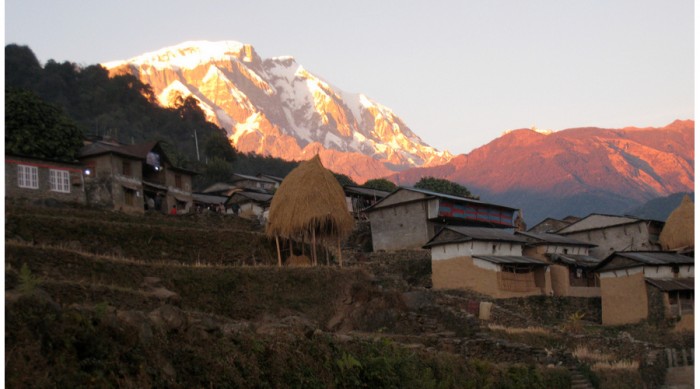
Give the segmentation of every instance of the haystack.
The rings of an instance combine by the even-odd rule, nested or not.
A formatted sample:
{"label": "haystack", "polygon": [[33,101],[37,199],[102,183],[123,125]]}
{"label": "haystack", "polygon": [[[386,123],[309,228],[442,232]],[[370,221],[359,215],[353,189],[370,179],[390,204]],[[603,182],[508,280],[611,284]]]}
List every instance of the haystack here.
{"label": "haystack", "polygon": [[342,266],[342,258],[340,254],[340,241],[350,234],[354,225],[354,221],[347,208],[344,191],[332,173],[323,167],[318,155],[302,163],[290,173],[283,181],[272,199],[266,231],[267,235],[276,239],[278,252],[278,265],[281,265],[281,255],[279,247],[279,238],[294,239],[300,239],[312,242],[312,263],[317,264],[316,246],[317,242],[328,245],[337,245],[340,265]]}
{"label": "haystack", "polygon": [[694,247],[694,204],[688,195],[685,195],[681,203],[669,216],[659,237],[659,242],[664,250],[677,250],[690,247]]}

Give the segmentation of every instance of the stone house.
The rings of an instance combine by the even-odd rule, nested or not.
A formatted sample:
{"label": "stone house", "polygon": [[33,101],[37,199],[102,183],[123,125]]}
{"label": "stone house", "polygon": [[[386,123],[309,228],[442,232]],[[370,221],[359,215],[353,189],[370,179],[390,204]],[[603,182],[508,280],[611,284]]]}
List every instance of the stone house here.
{"label": "stone house", "polygon": [[592,257],[603,259],[615,252],[622,251],[653,251],[660,250],[659,235],[665,222],[660,221],[639,219],[634,217],[597,214],[592,214],[557,231],[557,234],[594,244],[596,247],[591,248],[589,253]]}
{"label": "stone house", "polygon": [[236,188],[244,189],[263,190],[269,192],[275,192],[273,191],[280,186],[280,182],[270,178],[261,175],[259,177],[236,173],[233,176],[231,183]]}
{"label": "stone house", "polygon": [[233,192],[228,198],[225,203],[226,207],[228,208],[235,205],[239,208],[238,212],[239,216],[248,219],[255,219],[260,220],[265,212],[269,210],[270,205],[273,195],[269,193],[247,190]]}
{"label": "stone house", "polygon": [[574,216],[569,216],[561,220],[553,218],[546,218],[541,221],[529,229],[528,231],[533,232],[552,233],[557,231],[581,219]]}
{"label": "stone house", "polygon": [[663,318],[674,317],[679,319],[678,328],[692,328],[694,319],[693,305],[694,301],[694,258],[672,252],[652,251],[636,251],[634,252],[615,252],[602,261],[598,269],[600,281],[602,313],[602,324],[607,325],[619,325],[636,323],[654,316]]}
{"label": "stone house", "polygon": [[414,188],[401,187],[365,210],[370,221],[373,247],[374,251],[385,250],[416,249],[421,247],[445,226],[465,226],[503,228],[513,228],[513,220],[516,209],[500,205],[486,203],[481,201]]}
{"label": "stone house", "polygon": [[547,263],[541,260],[523,255],[523,246],[528,242],[523,238],[501,229],[478,227],[447,226],[436,234],[424,247],[431,251],[432,281],[434,289],[468,289],[497,298],[520,297],[534,295],[548,295],[551,291],[551,282]]}
{"label": "stone house", "polygon": [[599,284],[595,270],[601,261],[588,255],[591,248],[596,245],[568,237],[549,233],[525,232],[515,232],[519,236],[525,238],[527,242],[523,250],[523,255],[550,263],[550,269],[553,295],[558,296],[587,297],[600,297],[600,292]]}
{"label": "stone house", "polygon": [[176,167],[169,160],[157,141],[131,145],[125,145],[110,141],[101,141],[89,142],[79,151],[78,158],[90,172],[85,178],[87,199],[89,204],[131,213],[143,213],[145,209],[166,213],[174,207],[181,213],[189,212],[193,202],[192,193],[192,179],[195,172]]}
{"label": "stone house", "polygon": [[51,199],[63,202],[77,204],[86,204],[86,199],[84,187],[84,171],[82,165],[76,162],[72,163],[36,158],[25,156],[5,155],[5,195],[7,199],[24,199],[34,201],[42,201]]}

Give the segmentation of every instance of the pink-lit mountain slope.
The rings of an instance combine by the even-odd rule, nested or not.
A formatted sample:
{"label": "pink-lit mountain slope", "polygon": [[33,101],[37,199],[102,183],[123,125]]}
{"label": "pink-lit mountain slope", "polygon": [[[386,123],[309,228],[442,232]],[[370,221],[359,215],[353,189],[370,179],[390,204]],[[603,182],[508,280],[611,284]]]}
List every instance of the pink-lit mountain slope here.
{"label": "pink-lit mountain slope", "polygon": [[392,176],[402,184],[410,185],[424,176],[436,176],[464,184],[483,198],[502,201],[511,206],[522,207],[529,222],[544,217],[563,217],[569,215],[584,215],[591,212],[619,213],[653,198],[670,195],[675,192],[694,192],[694,120],[678,120],[663,128],[626,128],[617,130],[596,128],[576,128],[546,134],[526,129],[511,131],[468,154],[456,156],[448,164],[427,168],[409,169]]}
{"label": "pink-lit mountain slope", "polygon": [[306,70],[291,57],[260,58],[252,46],[233,41],[213,42],[187,42],[126,60],[102,64],[113,74],[130,73],[151,86],[162,106],[170,106],[177,96],[195,96],[210,120],[227,130],[231,142],[238,150],[294,160],[308,159],[318,152],[325,166],[337,172],[346,174],[361,183],[370,178],[385,176],[404,169],[445,163],[453,157],[447,152],[441,152],[426,144],[391,110],[364,95],[344,92]]}

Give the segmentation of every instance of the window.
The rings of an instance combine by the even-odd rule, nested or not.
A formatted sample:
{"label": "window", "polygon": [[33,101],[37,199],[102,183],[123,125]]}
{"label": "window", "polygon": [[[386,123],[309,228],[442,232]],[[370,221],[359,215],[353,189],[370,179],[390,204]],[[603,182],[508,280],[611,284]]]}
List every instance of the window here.
{"label": "window", "polygon": [[131,176],[131,162],[129,161],[123,161],[122,164],[122,174],[126,176]]}
{"label": "window", "polygon": [[179,189],[182,189],[182,179],[181,175],[177,174],[175,176],[175,187]]}
{"label": "window", "polygon": [[68,171],[63,170],[59,170],[49,169],[50,190],[53,191],[65,193],[70,193],[70,176]]}
{"label": "window", "polygon": [[34,166],[21,165],[17,165],[18,169],[17,173],[18,179],[18,186],[22,188],[39,189],[38,180],[38,168]]}

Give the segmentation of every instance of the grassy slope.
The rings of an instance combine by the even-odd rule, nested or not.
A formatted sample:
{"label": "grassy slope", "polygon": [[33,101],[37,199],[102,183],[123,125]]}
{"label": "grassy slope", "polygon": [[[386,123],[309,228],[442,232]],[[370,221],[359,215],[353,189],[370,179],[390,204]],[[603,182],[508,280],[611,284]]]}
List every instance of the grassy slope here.
{"label": "grassy slope", "polygon": [[[573,348],[581,341],[557,330],[541,334],[511,334],[498,330],[490,330],[459,313],[460,295],[427,294],[435,302],[419,309],[407,309],[400,294],[411,289],[400,285],[406,274],[374,276],[364,269],[376,269],[375,262],[361,268],[281,268],[245,265],[274,263],[273,244],[245,220],[229,217],[169,217],[158,215],[134,216],[84,209],[63,209],[8,206],[6,213],[6,382],[14,387],[80,386],[167,387],[513,387],[568,387],[567,371],[534,367],[532,357],[520,357],[514,350]],[[157,297],[143,282],[148,277],[158,277],[157,286],[177,293],[176,298]],[[480,331],[512,345],[494,350],[494,342],[471,339]],[[422,266],[382,266],[385,271],[422,271]],[[499,361],[524,361],[531,365],[497,365]],[[623,375],[626,382],[637,382],[639,375]],[[617,343],[603,342],[612,349],[624,347]],[[337,333],[341,328],[352,329],[356,333]],[[603,336],[601,329],[592,329],[596,336]]]}

